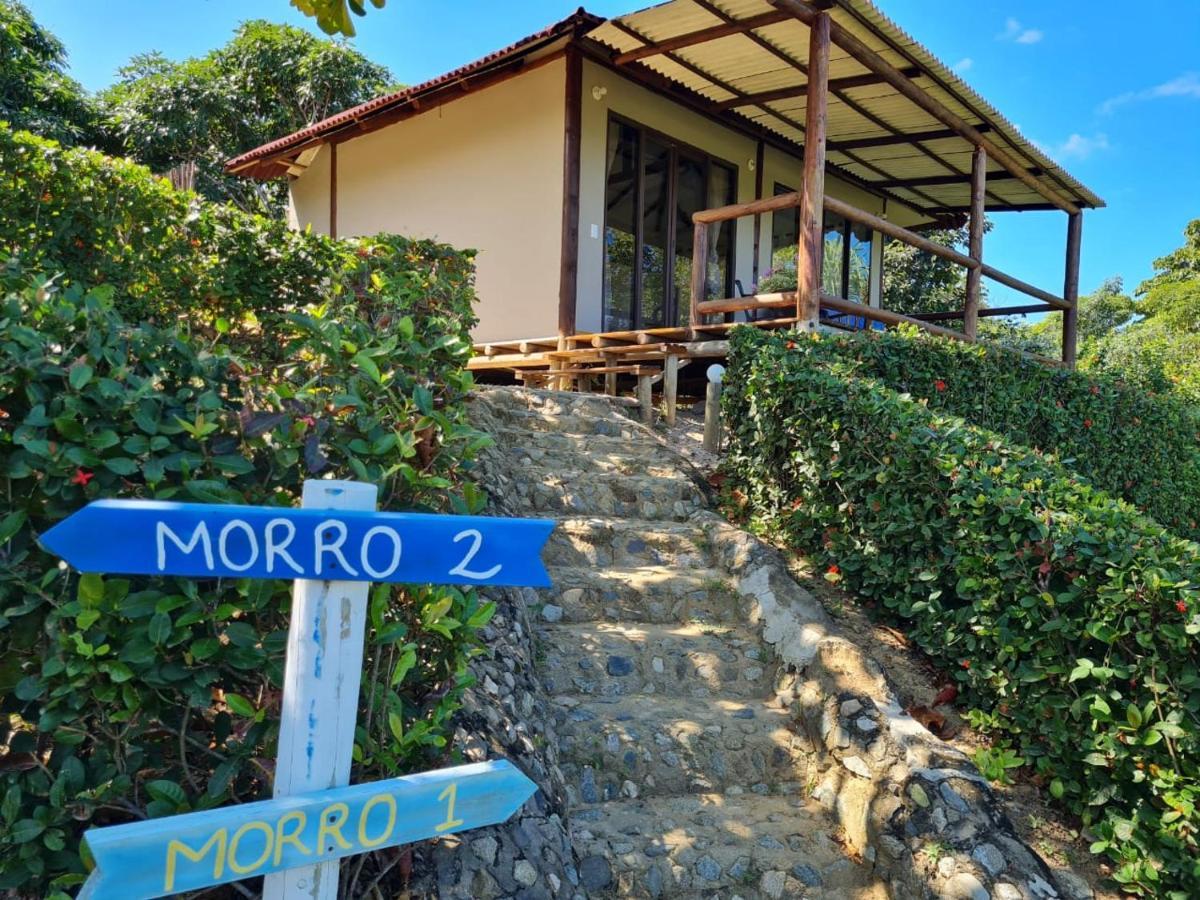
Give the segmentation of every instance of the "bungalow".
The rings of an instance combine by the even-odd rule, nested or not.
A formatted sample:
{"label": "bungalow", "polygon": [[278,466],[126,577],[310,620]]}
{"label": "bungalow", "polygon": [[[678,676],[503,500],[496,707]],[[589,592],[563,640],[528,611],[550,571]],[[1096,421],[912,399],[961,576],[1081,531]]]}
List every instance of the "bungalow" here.
{"label": "bungalow", "polygon": [[[1074,363],[1082,209],[1103,206],[1102,200],[1056,164],[956,75],[867,0],[673,0],[609,20],[580,9],[554,25],[438,78],[367,102],[228,161],[227,170],[248,177],[289,179],[291,223],[333,235],[397,232],[478,248],[477,369],[555,372],[558,379],[603,375],[610,390],[622,372],[664,380],[673,407],[676,372],[688,360],[722,355],[725,332],[736,319],[767,327],[885,326],[905,322],[960,339],[974,340],[979,316],[1020,312],[1062,312],[1065,364]],[[1064,286],[1058,294],[1033,286],[983,262],[983,215],[1025,210],[1060,210],[1068,214]],[[961,311],[914,318],[880,308],[884,237],[907,242],[966,267],[967,286]],[[969,222],[970,246],[965,255],[928,241],[922,227]],[[1017,307],[983,308],[981,278],[992,278],[1037,301]],[[795,271],[796,289],[757,294],[764,275],[783,266]]]}

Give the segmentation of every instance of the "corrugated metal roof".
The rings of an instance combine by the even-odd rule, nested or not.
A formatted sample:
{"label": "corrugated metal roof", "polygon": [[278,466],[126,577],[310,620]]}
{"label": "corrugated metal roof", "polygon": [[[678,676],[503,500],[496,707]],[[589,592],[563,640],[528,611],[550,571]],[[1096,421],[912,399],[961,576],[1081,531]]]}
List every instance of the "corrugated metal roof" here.
{"label": "corrugated metal roof", "polygon": [[[945,132],[945,125],[886,83],[877,82],[839,88],[830,94],[827,119],[828,161],[839,169],[881,189],[890,182],[886,192],[920,210],[943,212],[968,207],[972,144],[960,137],[927,137],[914,142],[895,142],[893,136]],[[580,32],[618,54],[731,22],[778,12],[767,0],[672,0],[608,21],[581,8],[567,18],[513,44],[428,82],[374,99],[228,161],[227,170],[254,177],[277,177],[301,150],[429,96],[469,77],[487,77],[491,71],[537,54]],[[945,65],[886,16],[869,0],[835,0],[831,15],[843,27],[897,69],[920,71],[913,83],[1030,167],[1046,187],[1085,206],[1104,206],[1104,202],[1049,157]],[[627,64],[643,66],[713,102],[737,101],[751,95],[805,84],[809,28],[799,19],[776,20],[749,33],[732,34]],[[802,94],[733,108],[730,113],[760,126],[799,146],[803,144],[806,97]],[[1046,198],[989,159],[988,209],[1018,208],[1046,203]],[[871,75],[867,68],[835,44],[830,53],[830,81]],[[915,179],[936,180],[958,176],[955,184],[912,184]]]}
{"label": "corrugated metal roof", "polygon": [[[971,144],[960,136],[855,148],[854,141],[945,130],[946,126],[887,83],[841,88],[829,96],[827,132],[829,162],[869,183],[881,185],[888,182],[960,176],[956,184],[889,186],[887,190],[922,210],[966,208],[970,201]],[[1105,202],[1052,160],[951,70],[880,11],[870,0],[835,0],[831,13],[835,21],[897,69],[919,69],[914,84],[1022,161],[1048,189],[1083,206],[1103,206]],[[809,28],[800,20],[790,19],[756,28],[753,36],[743,33],[720,37],[628,63],[643,66],[717,102],[805,84]],[[760,16],[776,10],[767,0],[673,0],[608,21],[586,35],[620,54],[734,21]],[[798,144],[802,144],[806,101],[802,95],[732,108],[734,113]],[[1044,195],[1011,176],[996,161],[989,161],[988,208],[1002,209],[1046,203]],[[835,45],[830,50],[829,80],[871,75],[858,61]]]}
{"label": "corrugated metal roof", "polygon": [[235,157],[225,164],[226,171],[258,178],[279,177],[286,173],[288,165],[286,159],[274,160],[270,159],[292,149],[299,150],[349,126],[364,122],[406,104],[420,101],[423,97],[469,77],[479,75],[498,65],[529,55],[548,44],[604,21],[602,17],[595,16],[580,7],[569,16],[521,40],[426,82],[375,98]]}

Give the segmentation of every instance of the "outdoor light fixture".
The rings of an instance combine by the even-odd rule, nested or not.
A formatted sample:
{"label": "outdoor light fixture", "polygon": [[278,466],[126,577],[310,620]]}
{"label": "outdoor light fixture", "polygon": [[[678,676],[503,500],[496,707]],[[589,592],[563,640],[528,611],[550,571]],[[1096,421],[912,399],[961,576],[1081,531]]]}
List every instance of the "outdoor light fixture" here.
{"label": "outdoor light fixture", "polygon": [[594,100],[600,101],[607,95],[607,88],[603,86],[597,85],[592,87],[591,93]]}
{"label": "outdoor light fixture", "polygon": [[721,385],[726,370],[724,366],[719,364],[714,364],[708,367],[706,374],[708,381],[713,384]]}

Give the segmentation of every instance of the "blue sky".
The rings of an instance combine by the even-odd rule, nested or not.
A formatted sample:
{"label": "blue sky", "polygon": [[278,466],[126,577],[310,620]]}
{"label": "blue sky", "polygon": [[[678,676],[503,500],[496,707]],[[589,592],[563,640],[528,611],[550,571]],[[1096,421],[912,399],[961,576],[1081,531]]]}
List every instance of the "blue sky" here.
{"label": "blue sky", "polygon": [[[1181,244],[1184,224],[1200,215],[1200,5],[1191,0],[1144,0],[1132,6],[1125,0],[878,0],[886,13],[959,73],[1030,138],[1107,201],[1109,208],[1085,213],[1081,289],[1087,293],[1109,275],[1122,275],[1130,289],[1151,273],[1151,261]],[[117,68],[133,54],[156,49],[175,59],[199,54],[226,41],[239,20],[256,17],[314,27],[282,0],[26,0],[38,19],[60,36],[69,50],[73,75],[91,90],[110,84]],[[392,0],[360,21],[357,46],[369,57],[390,67],[400,81],[414,84],[483,55],[570,13],[578,0],[453,0]],[[984,255],[996,267],[1056,292],[1061,288],[1065,216],[1060,213],[996,214]],[[646,3],[593,0],[587,8],[603,16],[628,12]],[[1005,288],[991,287],[994,306],[1007,302]]]}

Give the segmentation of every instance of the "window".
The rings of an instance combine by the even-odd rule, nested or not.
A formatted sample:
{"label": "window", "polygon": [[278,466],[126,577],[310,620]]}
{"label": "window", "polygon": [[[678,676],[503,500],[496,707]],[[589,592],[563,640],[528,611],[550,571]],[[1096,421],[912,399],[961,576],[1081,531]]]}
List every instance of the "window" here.
{"label": "window", "polygon": [[[824,252],[822,266],[822,290],[831,295],[864,303],[869,303],[870,292],[872,231],[865,226],[850,222],[842,217],[826,212],[824,219]],[[776,273],[783,271],[796,272],[797,246],[799,231],[799,209],[775,211],[772,215],[771,272]],[[774,190],[775,195],[790,193],[793,189],[777,183]]]}
{"label": "window", "polygon": [[[620,330],[686,324],[689,319],[693,244],[693,213],[736,201],[736,168],[634,124],[610,116],[607,142],[603,283],[604,330]],[[724,222],[710,233],[705,297],[727,297],[732,295],[734,222]]]}

